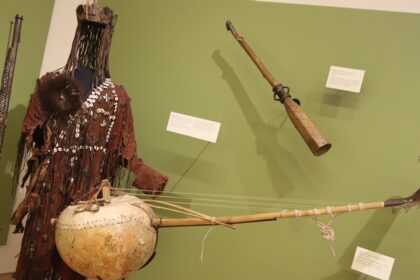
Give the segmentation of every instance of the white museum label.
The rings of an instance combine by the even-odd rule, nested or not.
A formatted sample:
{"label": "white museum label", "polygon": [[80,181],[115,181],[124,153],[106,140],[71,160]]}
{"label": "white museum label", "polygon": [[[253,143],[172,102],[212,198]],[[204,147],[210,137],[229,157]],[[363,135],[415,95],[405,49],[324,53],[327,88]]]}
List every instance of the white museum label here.
{"label": "white museum label", "polygon": [[390,276],[393,266],[395,259],[391,257],[387,256],[365,249],[361,247],[357,247],[351,268],[355,270],[382,280],[389,280]]}
{"label": "white museum label", "polygon": [[362,84],[365,73],[365,70],[363,70],[341,67],[335,66],[331,66],[326,84],[326,87],[336,89],[353,92],[359,93],[361,89]]}
{"label": "white museum label", "polygon": [[184,135],[203,140],[215,143],[217,139],[220,127],[220,123],[179,113],[171,112],[169,118],[167,126],[167,131],[168,131]]}

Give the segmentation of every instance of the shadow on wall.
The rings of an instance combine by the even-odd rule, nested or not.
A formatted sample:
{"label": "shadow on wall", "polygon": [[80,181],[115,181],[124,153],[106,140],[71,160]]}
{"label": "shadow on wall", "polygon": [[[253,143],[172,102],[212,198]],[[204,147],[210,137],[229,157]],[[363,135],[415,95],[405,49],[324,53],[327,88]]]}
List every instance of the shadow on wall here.
{"label": "shadow on wall", "polygon": [[5,136],[3,144],[2,154],[0,160],[0,182],[2,182],[2,186],[4,193],[8,193],[11,195],[0,196],[0,213],[3,213],[0,217],[0,246],[6,244],[9,225],[9,221],[11,214],[14,201],[14,197],[12,197],[12,180],[17,150],[17,145],[20,135],[20,133],[23,117],[26,111],[26,107],[22,105],[19,105],[8,111],[7,120],[6,119],[7,126],[5,132]]}
{"label": "shadow on wall", "polygon": [[324,117],[335,119],[340,119],[350,121],[354,118],[354,115],[358,106],[359,100],[360,95],[351,94],[337,90],[329,90],[329,92],[325,92],[323,96],[322,105],[319,114]]}
{"label": "shadow on wall", "polygon": [[[304,172],[292,154],[286,149],[277,143],[277,135],[287,120],[287,116],[279,127],[266,124],[259,114],[249,97],[244,87],[238,77],[229,64],[222,56],[219,50],[215,50],[212,55],[213,60],[222,71],[222,77],[228,84],[244,116],[256,139],[256,152],[266,160],[268,172],[273,185],[278,185],[278,182],[283,182],[281,188],[275,189],[279,197],[283,197],[289,193],[293,188],[293,183],[283,163],[287,163],[287,168],[296,170],[304,177]],[[306,187],[311,185],[308,178],[304,178]]]}
{"label": "shadow on wall", "polygon": [[337,263],[342,267],[340,271],[324,278],[321,280],[337,280],[335,279],[348,280],[359,279],[361,274],[350,269],[357,246],[365,248],[372,251],[376,251],[383,239],[394,222],[397,216],[391,209],[380,209],[376,211],[347,248]]}

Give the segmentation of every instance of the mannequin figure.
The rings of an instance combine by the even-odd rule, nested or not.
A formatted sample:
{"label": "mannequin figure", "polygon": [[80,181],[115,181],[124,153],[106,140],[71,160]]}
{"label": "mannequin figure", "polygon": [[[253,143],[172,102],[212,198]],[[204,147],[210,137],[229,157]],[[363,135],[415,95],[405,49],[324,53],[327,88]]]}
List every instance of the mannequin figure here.
{"label": "mannequin figure", "polygon": [[[124,88],[111,82],[109,70],[109,51],[116,15],[109,7],[102,8],[95,4],[78,6],[77,11],[78,25],[68,61],[61,72],[48,73],[39,79],[30,101],[23,125],[16,166],[18,171],[23,159],[30,157],[27,161],[28,171],[23,178],[22,187],[26,185],[27,195],[12,217],[12,224],[16,225],[16,231],[24,231],[24,235],[16,272],[16,279],[70,279],[74,280],[85,278],[69,268],[61,259],[55,247],[53,226],[49,223],[52,218],[56,218],[65,207],[80,200],[86,200],[95,193],[102,180],[109,179],[114,186],[118,185],[119,178],[126,178],[127,172],[134,175],[133,185],[148,194],[157,195],[162,191],[168,178],[145,164],[136,155],[136,147],[130,101]],[[22,224],[23,216],[27,216],[25,230]],[[14,178],[20,177],[17,171]]]}

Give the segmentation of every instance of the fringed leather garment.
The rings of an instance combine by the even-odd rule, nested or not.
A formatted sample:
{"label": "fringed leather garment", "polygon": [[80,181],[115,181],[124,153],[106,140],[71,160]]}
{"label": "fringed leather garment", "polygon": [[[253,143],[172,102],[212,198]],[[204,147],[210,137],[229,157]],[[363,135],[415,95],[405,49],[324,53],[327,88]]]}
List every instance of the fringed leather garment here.
{"label": "fringed leather garment", "polygon": [[[21,186],[27,188],[27,195],[12,216],[12,224],[16,225],[16,232],[24,232],[21,250],[16,271],[16,279],[24,280],[59,279],[84,279],[84,277],[73,271],[62,261],[55,247],[54,236],[54,229],[50,222],[52,218],[57,218],[65,207],[80,200],[88,200],[103,179],[109,179],[115,187],[128,171],[135,177],[131,184],[147,193],[155,195],[162,191],[168,178],[145,164],[136,155],[136,145],[130,101],[124,88],[111,82],[108,67],[108,55],[113,25],[111,25],[113,13],[109,8],[93,7],[102,15],[96,18],[103,22],[90,24],[86,19],[85,13],[87,6],[79,6],[77,12],[79,23],[69,60],[62,73],[58,72],[49,73],[39,79],[35,90],[31,97],[23,125],[16,166],[18,171],[23,162],[27,163],[28,171],[23,177]],[[93,76],[87,79],[93,87],[83,87],[85,75],[77,76],[78,70],[84,68],[92,70]],[[25,229],[22,224],[22,219],[27,216]],[[19,176],[19,172],[15,172],[15,186]]]}
{"label": "fringed leather garment", "polygon": [[[150,194],[158,194],[165,185],[167,178],[142,162],[136,155],[136,147],[130,101],[124,88],[107,79],[100,85],[96,87],[83,103],[77,100],[80,96],[70,79],[58,73],[50,73],[39,79],[36,89],[31,98],[23,125],[22,139],[26,148],[26,157],[31,151],[32,155],[28,162],[30,176],[27,199],[23,203],[23,214],[29,213],[16,272],[17,279],[60,279],[83,279],[61,262],[54,245],[54,229],[50,222],[52,218],[57,218],[64,207],[74,202],[87,199],[92,194],[103,179],[108,179],[116,185],[120,175],[122,176],[126,168],[134,173],[133,185]],[[74,112],[64,117],[59,106],[54,104],[58,94],[57,104]],[[22,214],[17,211],[11,221],[19,225]],[[66,86],[61,92],[51,85],[58,81]],[[44,92],[53,88],[54,91]]]}

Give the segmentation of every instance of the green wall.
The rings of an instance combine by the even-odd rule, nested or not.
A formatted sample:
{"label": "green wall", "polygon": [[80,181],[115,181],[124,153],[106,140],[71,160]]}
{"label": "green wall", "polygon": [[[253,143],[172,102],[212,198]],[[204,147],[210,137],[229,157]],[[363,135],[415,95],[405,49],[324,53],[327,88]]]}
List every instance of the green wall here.
{"label": "green wall", "polygon": [[[111,72],[114,81],[124,85],[132,98],[139,154],[147,162],[171,177],[166,190],[189,202],[192,208],[213,215],[253,214],[254,197],[295,200],[300,204],[308,200],[321,204],[327,201],[367,202],[387,199],[394,195],[408,195],[415,191],[419,182],[420,132],[418,126],[420,71],[418,64],[420,60],[420,15],[347,9],[261,3],[246,0],[166,1],[102,0],[100,5],[109,5],[119,14],[111,54]],[[350,269],[356,247],[360,246],[396,258],[392,279],[418,279],[416,253],[420,248],[417,238],[420,232],[419,215],[417,211],[393,213],[386,209],[341,215],[333,223],[337,239],[333,244],[337,257],[332,257],[329,246],[321,237],[314,220],[307,218],[241,225],[235,230],[216,228],[206,237],[204,261],[200,261],[202,242],[209,228],[160,228],[156,258],[147,266],[129,279],[338,279],[347,280],[364,278]],[[322,157],[313,157],[288,119],[282,106],[272,100],[270,87],[238,44],[224,27],[226,19],[231,20],[276,78],[292,89],[292,95],[300,99],[302,106],[333,143],[332,149]],[[25,4],[27,27],[30,16],[35,17],[31,26],[36,27],[27,38],[26,52],[35,51],[34,44],[39,41],[37,61],[23,60],[25,50],[23,41],[17,69],[34,67],[33,74],[16,74],[14,99],[11,108],[16,108],[16,124],[20,123],[30,91],[36,78],[49,20],[35,11],[39,5]],[[167,132],[165,128],[171,111],[222,122],[218,142],[214,144]],[[348,93],[324,88],[330,65],[367,70],[361,94]],[[242,210],[195,206],[199,201],[185,193],[242,196],[247,208]],[[10,181],[10,165],[14,157],[17,130],[6,137],[8,166],[2,157],[3,182]],[[18,77],[27,87],[18,90]],[[273,207],[282,208],[273,202]]]}
{"label": "green wall", "polygon": [[39,74],[47,36],[54,0],[42,1],[2,1],[0,11],[0,43],[1,71],[3,71],[4,62],[4,58],[7,48],[7,42],[10,26],[9,22],[14,20],[15,14],[21,14],[24,18],[22,25],[21,36],[21,40],[18,51],[8,115],[7,124],[0,164],[0,245],[6,244],[9,220],[12,211],[13,199],[11,196],[11,177],[12,177],[17,148],[17,144],[20,134],[20,129],[30,95],[35,85],[35,82]]}
{"label": "green wall", "polygon": [[[167,191],[176,193],[191,202],[191,207],[213,215],[237,215],[236,210],[194,206],[195,201],[187,193],[220,194],[250,197],[268,197],[277,199],[351,202],[384,200],[394,195],[410,195],[419,185],[420,130],[418,125],[420,76],[420,15],[360,10],[262,3],[245,0],[181,1],[101,1],[119,13],[111,55],[111,72],[114,80],[124,85],[131,96],[134,110],[139,153],[144,160],[171,176]],[[377,210],[338,216],[333,223],[337,239],[334,243],[336,258],[332,257],[328,244],[322,239],[313,219],[296,219],[267,223],[239,225],[235,231],[217,227],[206,239],[203,263],[200,259],[202,242],[208,228],[160,228],[156,257],[151,264],[129,279],[358,279],[362,276],[350,269],[356,247],[360,246],[396,258],[392,279],[418,279],[416,253],[419,249],[420,219],[417,211],[394,213],[390,210]],[[246,54],[224,27],[226,19],[231,20],[276,78],[291,87],[293,96],[301,100],[302,106],[333,143],[332,149],[322,157],[313,157],[286,116],[282,106],[272,100],[271,89]],[[221,122],[221,130],[216,145],[164,131],[171,111]],[[361,94],[343,92],[324,88],[330,65],[349,67],[367,70]],[[240,213],[252,213],[251,200],[248,208]]]}

